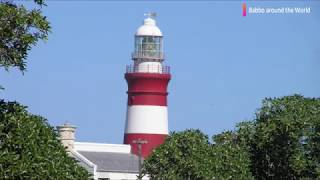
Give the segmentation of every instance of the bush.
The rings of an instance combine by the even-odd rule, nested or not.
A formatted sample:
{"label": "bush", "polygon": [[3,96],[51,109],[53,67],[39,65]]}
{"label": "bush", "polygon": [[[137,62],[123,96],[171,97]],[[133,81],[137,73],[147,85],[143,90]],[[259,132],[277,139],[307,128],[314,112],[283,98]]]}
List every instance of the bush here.
{"label": "bush", "polygon": [[6,102],[0,99],[0,179],[80,179],[87,179],[91,176],[86,170],[77,164],[76,160],[69,156],[64,148],[59,141],[58,136],[53,127],[51,127],[43,117],[38,116],[28,113],[25,107],[16,102]]}

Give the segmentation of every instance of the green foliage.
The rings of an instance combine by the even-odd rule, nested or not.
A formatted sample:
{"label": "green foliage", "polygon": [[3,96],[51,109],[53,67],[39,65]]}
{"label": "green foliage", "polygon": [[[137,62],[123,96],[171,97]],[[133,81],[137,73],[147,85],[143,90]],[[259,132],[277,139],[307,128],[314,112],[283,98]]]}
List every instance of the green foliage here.
{"label": "green foliage", "polygon": [[307,98],[297,95],[278,98],[267,98],[263,101],[262,106],[256,113],[256,118],[252,121],[239,123],[235,131],[227,131],[217,135],[213,136],[213,144],[209,142],[207,136],[202,133],[198,130],[188,130],[176,133],[174,132],[170,134],[164,144],[155,149],[153,153],[144,163],[144,172],[150,174],[153,179],[238,179],[260,179],[264,180],[269,179],[320,179],[320,98]]}
{"label": "green foliage", "polygon": [[204,165],[208,159],[209,147],[208,137],[202,133],[198,130],[188,130],[181,132],[177,133],[172,131],[167,138],[164,144],[160,145],[155,151],[144,163],[144,172],[150,174],[153,179],[200,179],[206,175],[208,170]]}
{"label": "green foliage", "polygon": [[29,10],[22,5],[18,5],[8,1],[1,1],[0,6],[0,67],[4,67],[7,71],[9,67],[17,67],[20,71],[25,71],[26,67],[26,62],[27,54],[30,49],[34,45],[40,40],[46,40],[49,32],[50,32],[50,26],[45,16],[42,15],[41,8],[44,4],[45,5],[43,0],[35,0],[35,4],[38,6],[33,9]]}
{"label": "green foliage", "polygon": [[[24,107],[15,102],[5,102],[0,99],[0,179],[89,179],[90,175],[85,169],[77,164],[77,161],[68,155],[65,149],[61,144],[55,131],[47,122],[44,118],[30,114],[26,111],[26,107]],[[23,72],[26,68],[26,60],[28,52],[39,40],[46,40],[50,29],[49,23],[42,14],[41,7],[45,5],[43,0],[34,0],[36,7],[30,10],[21,5],[14,4],[12,1],[0,1],[0,67],[4,67],[7,71],[9,67],[16,67]],[[4,88],[0,85],[0,90]]]}
{"label": "green foliage", "polygon": [[231,133],[225,133],[214,137],[216,143],[212,144],[209,142],[208,137],[198,130],[193,130],[189,129],[178,133],[173,132],[169,135],[164,144],[158,147],[148,159],[144,163],[144,172],[150,174],[152,179],[189,179],[194,180],[201,179],[250,179],[251,175],[249,169],[248,157],[246,153],[242,151],[241,147],[237,145],[230,138]]}
{"label": "green foliage", "polygon": [[253,179],[250,169],[250,156],[247,150],[245,145],[242,141],[240,134],[237,132],[228,131],[217,135],[213,136],[214,143],[212,147],[211,154],[210,158],[212,159],[211,168],[212,166],[211,172],[212,174],[210,179],[222,179],[226,180],[229,179],[244,180],[248,180]]}
{"label": "green foliage", "polygon": [[320,179],[320,103],[320,99],[312,98],[305,98],[299,95],[295,95],[279,98],[266,98],[263,102],[262,108],[257,112],[254,127],[255,129],[249,142],[252,156],[252,171],[257,179],[268,179],[272,178],[285,179]]}
{"label": "green foliage", "polygon": [[86,170],[77,164],[76,160],[69,156],[60,142],[57,134],[44,118],[28,113],[25,107],[15,102],[5,102],[0,99],[0,179],[71,179],[88,179],[90,176]]}

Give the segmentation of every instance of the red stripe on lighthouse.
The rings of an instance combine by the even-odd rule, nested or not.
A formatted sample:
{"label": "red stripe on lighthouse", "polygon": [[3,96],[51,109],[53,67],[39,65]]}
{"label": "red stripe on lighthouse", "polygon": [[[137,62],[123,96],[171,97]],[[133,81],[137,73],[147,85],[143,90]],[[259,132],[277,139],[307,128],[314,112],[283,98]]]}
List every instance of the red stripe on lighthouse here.
{"label": "red stripe on lighthouse", "polygon": [[137,144],[134,144],[133,141],[138,139],[142,139],[147,141],[147,143],[142,145],[142,156],[145,158],[149,156],[152,152],[152,150],[160,145],[164,142],[167,135],[165,134],[145,134],[135,133],[131,134],[125,134],[124,139],[124,144],[130,144],[131,146],[131,152],[135,154],[138,154],[138,148]]}
{"label": "red stripe on lighthouse", "polygon": [[135,93],[131,92],[129,93],[128,91],[128,104],[129,106],[134,105],[150,105],[163,106],[167,106],[167,97],[166,99],[167,93],[161,94],[163,93],[153,93],[143,92]]}
{"label": "red stripe on lighthouse", "polygon": [[134,105],[150,105],[163,106],[167,106],[167,89],[168,81],[169,83],[171,77],[170,74],[145,73],[127,73],[126,72],[125,77],[128,83],[128,104],[129,106]]}
{"label": "red stripe on lighthouse", "polygon": [[128,85],[128,92],[152,92],[156,93],[157,92],[162,93],[166,93],[167,91],[167,86],[171,76],[170,74],[166,74],[148,73],[126,73],[125,76],[126,81],[127,79]]}

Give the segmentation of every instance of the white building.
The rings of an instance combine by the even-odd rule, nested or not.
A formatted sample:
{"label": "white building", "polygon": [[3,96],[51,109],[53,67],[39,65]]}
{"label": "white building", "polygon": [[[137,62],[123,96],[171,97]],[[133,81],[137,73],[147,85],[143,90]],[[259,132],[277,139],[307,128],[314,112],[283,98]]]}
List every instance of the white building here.
{"label": "white building", "polygon": [[[131,145],[117,144],[94,143],[90,142],[75,142],[75,127],[69,124],[65,124],[57,127],[61,142],[66,146],[71,156],[78,160],[80,165],[87,169],[93,176],[94,180],[136,180],[138,175],[139,169],[139,159],[137,155],[131,153]],[[148,177],[143,177],[144,180],[148,180]]]}

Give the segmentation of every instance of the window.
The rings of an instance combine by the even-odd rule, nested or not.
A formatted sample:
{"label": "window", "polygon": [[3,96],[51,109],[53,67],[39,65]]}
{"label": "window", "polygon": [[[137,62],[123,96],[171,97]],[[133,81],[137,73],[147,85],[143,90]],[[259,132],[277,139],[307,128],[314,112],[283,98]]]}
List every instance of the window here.
{"label": "window", "polygon": [[153,57],[160,58],[162,54],[162,37],[154,36],[136,36],[135,39],[135,55],[139,57]]}

